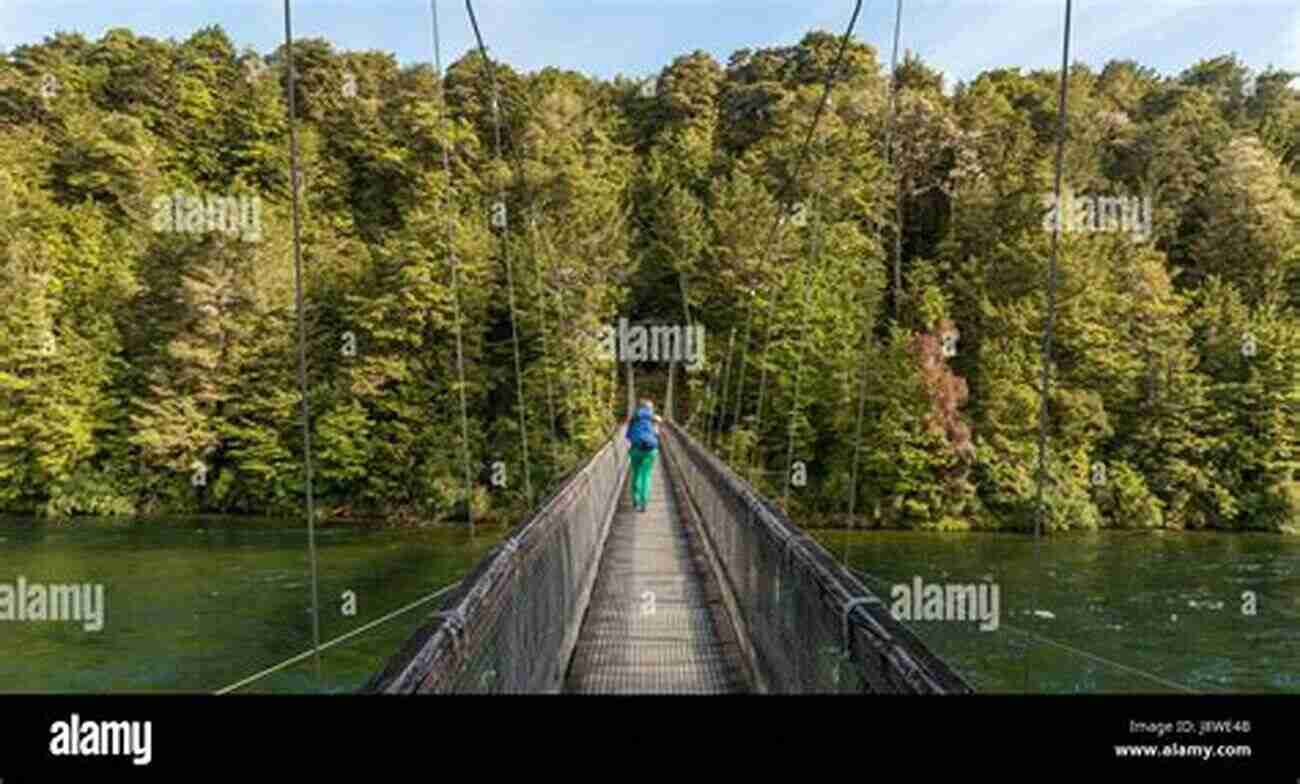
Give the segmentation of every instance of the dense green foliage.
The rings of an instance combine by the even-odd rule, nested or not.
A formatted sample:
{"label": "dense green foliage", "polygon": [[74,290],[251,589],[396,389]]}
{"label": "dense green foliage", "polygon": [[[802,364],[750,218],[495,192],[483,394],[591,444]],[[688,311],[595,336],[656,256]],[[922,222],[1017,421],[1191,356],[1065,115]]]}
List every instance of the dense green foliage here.
{"label": "dense green foliage", "polygon": [[[448,68],[444,97],[429,66],[401,68],[388,54],[339,52],[320,39],[296,45],[308,382],[317,496],[326,512],[463,520],[466,502],[460,395],[466,397],[475,515],[510,519],[526,507],[517,383],[523,383],[531,484],[537,497],[607,438],[622,411],[621,373],[596,349],[601,327],[620,319],[702,323],[709,337],[704,368],[676,376],[675,413],[772,497],[784,496],[789,464],[807,469],[786,500],[795,519],[844,521],[853,478],[858,525],[1029,530],[1036,520],[1039,411],[1051,236],[1043,197],[1052,192],[1057,74],[998,69],[945,93],[942,76],[912,57],[900,66],[893,155],[885,150],[889,79],[871,46],[854,44],[802,166],[799,155],[839,41],[815,32],[794,47],[737,52],[725,66],[697,51],[666,66],[650,89],[624,78],[602,81],[552,69],[522,75],[499,63],[501,158],[483,61],[472,52]],[[112,30],[97,42],[63,34],[0,59],[0,510],[69,515],[197,511],[286,513],[301,508],[304,490],[297,368],[287,96],[283,51],[262,60],[213,27],[177,44]],[[1224,56],[1166,78],[1128,61],[1071,69],[1065,180],[1074,194],[1147,200],[1150,230],[1062,234],[1049,406],[1046,518],[1050,528],[1147,527],[1300,530],[1300,96],[1289,72],[1255,72]],[[172,194],[258,204],[256,233],[205,231],[202,207],[158,215]],[[644,365],[639,388],[663,389],[666,367]],[[893,291],[893,233],[901,233],[901,290]],[[505,192],[509,229],[492,225],[493,203]],[[506,487],[489,481],[498,460],[505,465]],[[463,336],[464,386],[460,385],[456,335]]]}

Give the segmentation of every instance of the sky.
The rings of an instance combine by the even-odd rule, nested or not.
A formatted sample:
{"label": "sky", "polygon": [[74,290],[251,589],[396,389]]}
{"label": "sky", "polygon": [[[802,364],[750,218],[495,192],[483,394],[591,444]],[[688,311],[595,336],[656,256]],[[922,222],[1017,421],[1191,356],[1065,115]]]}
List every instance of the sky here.
{"label": "sky", "polygon": [[[652,75],[678,55],[704,49],[724,64],[735,49],[794,44],[811,28],[843,33],[853,11],[851,0],[480,0],[475,8],[490,54],[525,72],[552,65],[606,78],[620,73],[635,78]],[[1099,67],[1112,58],[1131,59],[1174,75],[1199,60],[1233,52],[1256,71],[1271,65],[1300,71],[1300,0],[1074,0],[1070,60]],[[1065,0],[903,0],[901,48],[915,52],[947,75],[949,85],[994,67],[1056,68],[1060,62]],[[203,25],[220,24],[238,45],[269,53],[284,40],[283,0],[0,0],[0,49],[39,41],[57,31],[78,31],[93,39],[112,27],[126,27],[141,35],[182,39]],[[295,37],[326,37],[340,49],[392,51],[403,64],[433,61],[430,0],[294,0],[293,19]],[[437,0],[444,62],[458,58],[474,41],[462,0]],[[855,37],[876,46],[887,63],[894,24],[895,0],[865,0]]]}

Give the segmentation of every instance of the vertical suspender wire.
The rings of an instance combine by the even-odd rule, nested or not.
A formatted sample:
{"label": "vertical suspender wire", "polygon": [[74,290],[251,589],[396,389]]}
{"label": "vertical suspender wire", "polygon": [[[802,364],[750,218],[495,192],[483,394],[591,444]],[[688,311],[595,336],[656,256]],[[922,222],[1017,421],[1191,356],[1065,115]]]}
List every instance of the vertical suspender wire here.
{"label": "vertical suspender wire", "polygon": [[729,339],[727,359],[722,366],[719,387],[720,395],[714,395],[719,403],[717,417],[714,416],[714,405],[710,405],[710,433],[708,441],[710,450],[714,449],[714,441],[713,430],[715,423],[718,428],[718,439],[723,438],[720,419],[725,418],[726,392],[731,371],[735,339],[735,326],[733,325]]}
{"label": "vertical suspender wire", "polygon": [[297,74],[295,69],[290,0],[284,1],[289,119],[295,285],[295,302],[298,333],[297,359],[301,404],[304,450],[305,482],[310,567],[311,571],[313,648],[316,673],[318,682],[322,676],[320,649],[319,595],[317,556],[314,527],[315,512],[314,507],[310,412],[306,371],[306,338],[303,293],[301,241],[300,168],[298,153],[296,105],[296,90]]}
{"label": "vertical suspender wire", "polygon": [[690,402],[695,405],[688,405],[688,415],[684,423],[684,426],[687,432],[691,432],[693,427],[694,421],[698,413],[700,406],[693,398]]}
{"label": "vertical suspender wire", "polygon": [[[610,386],[607,410],[607,415],[614,415],[615,410],[614,406],[618,390],[618,376],[617,372],[618,366],[618,352],[616,347],[610,358]],[[617,346],[617,337],[615,339]]]}
{"label": "vertical suspender wire", "polygon": [[[707,399],[703,401],[705,417],[701,426],[700,439],[706,447],[710,446],[715,413],[715,403],[721,390],[726,366],[730,358],[727,354],[716,368],[711,368]],[[729,353],[734,342],[736,325],[732,324],[728,347]]]}
{"label": "vertical suspender wire", "polygon": [[[537,228],[535,198],[530,195],[529,204],[528,243],[539,288],[538,307],[540,311],[540,329],[543,366],[547,398],[547,408],[550,419],[549,427],[553,441],[559,438],[557,428],[559,420],[555,403],[555,371],[549,350],[548,330],[549,320],[546,311],[546,294],[549,287],[553,299],[557,318],[563,318],[563,302],[558,290],[547,285],[543,273],[538,250],[539,239],[549,257],[555,258],[554,248]],[[568,423],[572,423],[574,417],[572,395],[561,394]],[[512,152],[516,175],[525,169],[518,146],[512,146]],[[595,105],[588,106],[579,119],[585,120]],[[610,234],[620,224],[611,220]]]}
{"label": "vertical suspender wire", "polygon": [[[796,186],[804,164],[808,158],[811,145],[819,123],[826,109],[834,83],[843,65],[844,58],[862,7],[862,0],[857,0],[854,12],[847,28],[841,40],[839,50],[828,72],[821,100],[809,128],[791,177],[786,184],[787,189]],[[766,357],[769,343],[765,338],[761,368],[761,379],[756,411],[754,452],[761,455],[761,441],[762,415],[767,375]],[[774,310],[775,296],[769,304],[769,310]],[[769,317],[767,331],[770,337],[771,318]],[[768,248],[772,244],[769,238]]]}
{"label": "vertical suspender wire", "polygon": [[[687,330],[684,340],[694,340],[693,323],[685,272],[679,268],[678,273],[679,286]],[[673,409],[674,405],[673,394],[673,382],[675,362],[670,362],[669,371],[668,400],[666,405],[669,421],[675,421]],[[687,389],[688,370],[683,352],[682,375],[682,382],[683,392]],[[703,346],[692,343],[697,354],[698,367],[702,367],[705,359],[701,353]]]}
{"label": "vertical suspender wire", "polygon": [[[543,276],[537,248],[537,219],[534,201],[531,197],[529,203],[529,218],[527,235],[529,252],[532,258],[534,273],[538,281],[539,293],[538,302],[543,369],[547,399],[547,409],[549,417],[549,427],[553,444],[558,439],[556,410],[554,400],[554,370],[549,351],[547,334],[549,322],[546,312],[546,285]],[[517,146],[513,149],[516,174],[524,169]]]}
{"label": "vertical suspender wire", "polygon": [[[840,43],[840,51],[836,53],[836,59],[827,78],[826,89],[810,123],[792,173],[781,185],[781,190],[776,194],[777,215],[771,229],[767,231],[767,241],[763,243],[763,259],[759,269],[767,268],[767,258],[771,256],[772,243],[776,238],[776,231],[788,215],[787,194],[797,182],[818,124],[822,119],[822,113],[826,111],[827,100],[831,94],[831,84],[844,59],[844,53],[849,49],[849,40],[853,35],[853,30],[858,24],[858,17],[862,12],[862,0],[857,0],[854,4],[852,17]],[[745,381],[745,358],[749,349],[749,330],[753,320],[753,304],[751,304],[749,316],[745,323],[745,345],[741,345],[741,359],[736,388],[736,411],[732,418],[732,431],[740,422],[741,405],[744,401]],[[732,453],[728,452],[728,462],[732,462]],[[723,399],[723,416],[727,404]],[[731,443],[735,447],[735,437]]]}
{"label": "vertical suspender wire", "polygon": [[[848,522],[851,529],[846,536],[844,561],[846,568],[850,568],[849,563],[852,534],[856,531],[855,508],[858,483],[862,425],[864,416],[867,372],[867,352],[863,351],[861,366],[854,441],[854,446],[848,508]],[[893,138],[896,110],[897,78],[897,58],[901,29],[901,17],[903,0],[897,0],[893,42],[891,58],[890,82],[885,147],[886,164],[892,169],[894,162],[894,147]],[[894,235],[894,260],[896,281],[899,275],[898,269],[901,246],[901,225],[896,225]],[[895,204],[897,218],[897,200]],[[894,317],[897,322],[897,310]],[[871,337],[868,329],[867,338]],[[896,201],[899,195],[895,192]]]}
{"label": "vertical suspender wire", "polygon": [[724,383],[730,358],[730,350],[734,343],[736,327],[733,325],[730,332],[728,357],[723,362],[714,375],[710,385],[706,403],[707,411],[701,441],[709,447],[711,429],[719,398],[724,392]]}
{"label": "vertical suspender wire", "polygon": [[673,421],[673,404],[674,384],[677,362],[675,356],[669,356],[667,388],[664,405],[664,416],[668,421]]}
{"label": "vertical suspender wire", "polygon": [[887,136],[888,142],[887,159],[890,165],[890,173],[894,186],[893,270],[894,293],[892,305],[893,315],[896,324],[899,319],[900,304],[903,294],[901,274],[901,242],[903,227],[903,204],[902,179],[894,174],[893,130],[896,110],[897,90],[897,57],[901,24],[902,0],[897,0],[896,19],[891,60],[891,87],[889,95],[889,106]]}
{"label": "vertical suspender wire", "polygon": [[[561,323],[569,323],[565,318],[567,308],[557,286],[550,289],[555,306],[557,317]],[[572,433],[572,423],[575,419],[572,395],[561,395],[566,403],[565,407],[566,421],[570,423],[570,433]],[[544,252],[550,259],[558,256],[553,246],[546,238],[545,233],[537,232],[534,227],[535,234],[539,237],[544,248]],[[539,267],[538,278],[543,280],[543,290],[547,289]],[[542,349],[546,352],[545,342]]]}
{"label": "vertical suspender wire", "polygon": [[696,341],[697,335],[689,304],[684,275],[679,273],[679,280],[683,302],[683,308],[686,321],[687,337],[683,340],[690,340],[695,354],[693,362],[686,356],[683,348],[682,353],[680,390],[674,396],[674,365],[670,363],[670,371],[668,397],[669,419],[675,422],[679,420],[676,415],[679,399],[689,399],[689,380],[692,367],[698,370],[704,367],[706,362],[705,349],[707,342],[703,338],[703,326],[698,334],[701,339]]}
{"label": "vertical suspender wire", "polygon": [[709,366],[709,376],[705,384],[704,394],[696,404],[686,424],[687,431],[692,432],[695,421],[702,412],[708,412],[703,425],[704,431],[697,434],[701,443],[707,444],[707,439],[704,434],[707,430],[712,410],[712,402],[716,393],[716,388],[719,375],[717,370]]}
{"label": "vertical suspender wire", "polygon": [[[849,529],[845,536],[844,561],[845,567],[850,569],[850,550],[853,537],[856,532],[856,523],[854,515],[859,472],[862,431],[862,424],[864,416],[867,373],[867,352],[864,350],[859,370],[858,396],[851,478],[847,516]],[[868,339],[871,335],[871,326],[867,324],[865,329]]]}
{"label": "vertical suspender wire", "polygon": [[[679,271],[679,283],[688,332],[694,340],[694,324],[690,308],[690,304],[684,272]],[[693,344],[696,352],[696,360],[693,364],[698,368],[704,367],[707,359],[704,352],[706,341],[702,339],[698,345]],[[690,365],[684,361],[682,365],[682,377],[681,386],[684,393],[689,391],[688,374]],[[704,337],[701,331],[700,338]],[[686,397],[683,393],[682,397]]]}
{"label": "vertical suspender wire", "polygon": [[[546,241],[544,233],[537,231],[535,209],[530,199],[529,247],[534,259],[534,272],[538,277],[542,295],[539,307],[542,313],[540,318],[543,361],[547,391],[548,410],[551,418],[550,428],[553,438],[557,437],[557,424],[559,420],[554,402],[554,370],[550,357],[547,334],[548,321],[545,311],[545,294],[547,290],[537,253],[537,242],[540,237],[550,257],[556,257],[553,246]],[[557,315],[561,318],[565,309],[562,297],[557,288],[550,289]],[[513,162],[517,174],[524,169],[518,147],[512,146]],[[575,418],[571,395],[563,397],[566,403],[565,412],[571,423]],[[599,398],[597,381],[593,373],[592,379],[593,399]],[[580,119],[585,119],[594,106],[589,106]],[[500,98],[497,94],[494,110],[498,110]],[[611,371],[611,378],[616,378],[616,365]],[[521,107],[532,116],[532,107]],[[614,392],[611,392],[610,406],[612,410]],[[610,232],[618,225],[612,222]],[[471,21],[475,19],[471,9]],[[478,41],[482,49],[481,35]],[[503,157],[498,150],[498,157]],[[475,22],[476,34],[478,29]]]}
{"label": "vertical suspender wire", "polygon": [[[516,306],[512,264],[509,249],[509,213],[507,208],[504,224],[501,228],[501,248],[506,267],[511,319],[512,337],[520,424],[521,448],[524,465],[524,476],[527,500],[530,508],[533,501],[531,481],[531,470],[528,453],[528,436]],[[471,0],[466,0],[466,7],[490,84],[492,95],[492,106],[495,136],[495,151],[497,159],[504,160],[501,127],[499,90],[494,68],[488,56]],[[498,193],[500,205],[506,205],[506,193],[503,185]]]}
{"label": "vertical suspender wire", "polygon": [[[717,372],[715,370],[706,384],[705,394],[702,398],[696,405],[687,424],[687,430],[693,432],[694,422],[701,412],[711,412],[712,402],[716,393]],[[706,443],[706,440],[701,432],[696,434],[702,443]],[[706,413],[705,423],[706,427],[708,418],[711,414]]]}
{"label": "vertical suspender wire", "polygon": [[[1049,263],[1047,287],[1048,309],[1042,344],[1042,361],[1037,494],[1038,510],[1035,528],[1035,540],[1041,539],[1044,508],[1044,485],[1047,473],[1047,462],[1046,455],[1048,444],[1050,383],[1056,308],[1057,271],[1062,219],[1058,208],[1053,228],[1051,257]],[[1062,189],[1064,147],[1066,131],[1069,65],[1068,63],[1072,0],[1066,0],[1066,12],[1061,75],[1059,92],[1054,191],[1058,206]]]}
{"label": "vertical suspender wire", "polygon": [[538,302],[540,313],[540,325],[542,354],[545,365],[544,371],[551,437],[554,443],[557,439],[552,372],[547,337],[548,321],[545,309],[545,282],[542,277],[541,265],[538,256],[536,236],[537,230],[535,209],[530,205],[528,234],[529,250],[532,257],[534,273],[538,281],[538,285],[541,290]]}
{"label": "vertical suspender wire", "polygon": [[754,429],[754,443],[741,451],[741,463],[745,465],[745,472],[750,482],[754,482],[754,471],[755,465],[750,463],[751,456],[762,455],[762,443],[763,399],[767,389],[767,348],[772,340],[772,325],[776,320],[776,300],[781,298],[781,290],[785,287],[784,279],[774,292],[767,304],[767,318],[763,325],[763,354],[759,360],[758,406],[755,410]]}
{"label": "vertical suspender wire", "polygon": [[[797,361],[790,417],[788,428],[788,440],[782,508],[789,514],[788,503],[794,454],[795,424],[799,413],[801,382],[804,364],[804,352],[806,348],[811,295],[812,291],[811,279],[820,261],[823,224],[821,218],[821,212],[814,206],[814,225],[812,235],[812,267],[804,270],[802,281],[802,293],[800,341],[796,351]],[[822,180],[824,186],[824,176]]]}
{"label": "vertical suspender wire", "polygon": [[[1037,502],[1037,514],[1035,524],[1035,561],[1041,565],[1040,549],[1044,515],[1046,511],[1044,499],[1044,486],[1047,476],[1047,460],[1051,366],[1056,313],[1057,275],[1062,218],[1060,208],[1063,172],[1063,160],[1067,126],[1067,111],[1069,64],[1069,48],[1072,12],[1072,0],[1066,0],[1059,96],[1054,185],[1055,201],[1057,208],[1053,229],[1051,257],[1049,263],[1047,287],[1048,309],[1042,345],[1042,379],[1039,438]],[[1029,674],[1029,656],[1026,650],[1025,661],[1025,678],[1027,687]]]}
{"label": "vertical suspender wire", "polygon": [[453,245],[453,223],[450,204],[452,181],[449,150],[450,138],[450,129],[447,122],[447,113],[445,82],[441,58],[439,21],[436,0],[430,0],[435,67],[439,93],[439,120],[446,135],[442,145],[442,162],[446,181],[443,211],[446,218],[446,239],[452,277],[459,401],[461,413],[462,446],[463,450],[467,524],[472,535],[474,530],[473,509],[473,491],[469,436],[460,290],[458,262]]}
{"label": "vertical suspender wire", "polygon": [[[558,439],[554,386],[554,369],[549,350],[548,332],[549,322],[546,312],[546,287],[542,274],[537,248],[537,220],[534,200],[530,197],[528,210],[529,216],[526,235],[534,273],[538,280],[540,295],[537,299],[537,306],[540,313],[539,320],[539,329],[542,354],[542,368],[545,384],[550,433],[553,443]],[[524,168],[521,158],[520,145],[511,145],[511,162],[517,178]],[[494,80],[494,112],[499,112],[500,97],[497,93]]]}
{"label": "vertical suspender wire", "polygon": [[[750,288],[744,334],[741,344],[741,354],[738,365],[740,371],[737,375],[736,404],[731,430],[733,437],[728,453],[727,461],[731,464],[734,454],[734,435],[738,421],[743,392],[744,370],[745,359],[750,341],[751,331],[754,315],[756,291]],[[725,421],[728,396],[728,387],[724,386],[722,398],[722,412],[721,419]],[[769,233],[768,241],[765,245],[770,245],[773,233]],[[767,261],[766,252],[763,257],[764,267]],[[722,422],[719,422],[719,430],[722,431]],[[729,348],[729,364],[731,360]]]}
{"label": "vertical suspender wire", "polygon": [[[724,364],[719,364],[717,368],[712,369],[706,391],[706,395],[697,408],[696,415],[702,412],[706,415],[701,427],[702,431],[699,435],[701,442],[707,445],[709,428],[713,417],[716,400],[720,389],[721,374]],[[733,324],[730,338],[734,341],[735,326]]]}
{"label": "vertical suspender wire", "polygon": [[[672,399],[673,385],[677,372],[677,359],[674,355],[668,357],[668,386],[667,397],[663,405],[664,416],[670,421],[676,421],[677,417],[673,415],[673,407],[677,403]],[[682,336],[677,350],[685,360],[685,341],[694,341],[694,331],[690,326],[690,307],[686,305],[686,283],[678,273],[677,282],[681,291],[681,306],[686,318],[686,334]],[[682,365],[682,376],[685,376],[685,365]]]}
{"label": "vertical suspender wire", "polygon": [[628,384],[627,407],[628,418],[630,419],[637,409],[636,395],[635,390],[635,374],[633,361],[630,358],[626,363]]}
{"label": "vertical suspender wire", "polygon": [[759,361],[761,378],[757,403],[753,446],[742,448],[740,457],[744,467],[743,472],[752,483],[754,478],[754,466],[751,462],[751,457],[757,455],[761,459],[761,418],[766,386],[767,372],[766,364],[768,347],[771,339],[773,325],[776,319],[776,305],[785,284],[783,275],[781,281],[769,300],[764,327],[763,350]]}

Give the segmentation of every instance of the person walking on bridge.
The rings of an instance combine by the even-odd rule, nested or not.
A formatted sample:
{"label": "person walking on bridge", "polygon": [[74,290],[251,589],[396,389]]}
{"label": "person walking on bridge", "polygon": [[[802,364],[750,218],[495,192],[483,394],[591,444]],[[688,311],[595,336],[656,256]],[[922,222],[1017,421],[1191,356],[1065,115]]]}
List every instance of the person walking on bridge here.
{"label": "person walking on bridge", "polygon": [[652,400],[643,399],[638,410],[629,417],[626,438],[630,442],[631,484],[633,505],[639,512],[645,512],[648,503],[653,469],[659,445],[659,425],[662,421],[661,417],[655,415]]}

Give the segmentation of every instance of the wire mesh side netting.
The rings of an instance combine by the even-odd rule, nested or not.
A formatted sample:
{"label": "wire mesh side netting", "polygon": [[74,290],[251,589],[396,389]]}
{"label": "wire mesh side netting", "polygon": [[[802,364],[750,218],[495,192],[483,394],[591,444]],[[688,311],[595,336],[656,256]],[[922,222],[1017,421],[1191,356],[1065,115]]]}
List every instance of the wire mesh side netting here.
{"label": "wire mesh side netting", "polygon": [[694,505],[694,517],[703,528],[721,571],[719,576],[735,601],[735,622],[749,640],[750,665],[765,690],[776,693],[970,693],[971,687],[890,614],[888,607],[855,576],[842,567],[821,545],[799,531],[782,513],[678,426],[669,424],[666,442],[680,481]]}
{"label": "wire mesh side netting", "polygon": [[607,534],[627,467],[627,446],[620,430],[587,464],[577,471],[462,580],[461,586],[362,690],[387,693],[533,693],[558,691],[599,563],[602,543]]}

